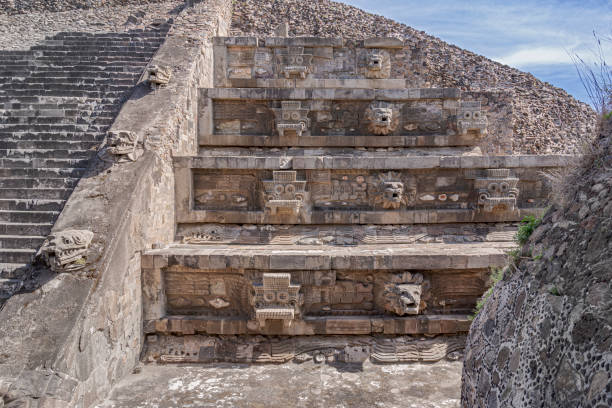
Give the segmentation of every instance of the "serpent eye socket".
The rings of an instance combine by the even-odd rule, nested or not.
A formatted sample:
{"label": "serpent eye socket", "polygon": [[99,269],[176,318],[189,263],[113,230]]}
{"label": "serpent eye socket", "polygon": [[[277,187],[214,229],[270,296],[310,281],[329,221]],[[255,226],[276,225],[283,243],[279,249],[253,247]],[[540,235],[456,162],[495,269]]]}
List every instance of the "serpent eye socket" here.
{"label": "serpent eye socket", "polygon": [[303,62],[303,58],[302,56],[298,56],[295,58],[295,62],[298,64],[302,64]]}
{"label": "serpent eye socket", "polygon": [[268,292],[264,294],[264,300],[267,302],[273,302],[275,299],[276,298],[274,293],[272,292]]}
{"label": "serpent eye socket", "polygon": [[295,186],[291,184],[290,184],[286,186],[285,187],[285,192],[291,194],[295,192]]}
{"label": "serpent eye socket", "polygon": [[509,190],[509,186],[508,183],[504,182],[502,182],[499,187],[501,192],[507,192]]}
{"label": "serpent eye socket", "polygon": [[473,115],[474,118],[477,119],[480,117],[480,112],[474,112]]}
{"label": "serpent eye socket", "polygon": [[280,184],[276,185],[275,185],[274,189],[275,193],[280,194],[282,194],[285,190],[284,186]]}
{"label": "serpent eye socket", "polygon": [[467,119],[471,119],[472,115],[471,112],[465,112],[464,114],[464,118]]}
{"label": "serpent eye socket", "polygon": [[282,115],[283,120],[289,120],[291,118],[291,114],[288,112],[283,112]]}
{"label": "serpent eye socket", "polygon": [[499,191],[499,187],[498,183],[492,183],[488,185],[488,190],[492,192],[496,192]]}
{"label": "serpent eye socket", "polygon": [[486,193],[481,193],[479,196],[479,201],[482,202],[486,201],[489,197],[490,196]]}
{"label": "serpent eye socket", "polygon": [[287,303],[289,299],[289,294],[286,292],[279,292],[277,295],[277,300],[282,303]]}
{"label": "serpent eye socket", "polygon": [[291,119],[293,120],[297,120],[301,117],[300,116],[298,112],[292,112],[291,115]]}

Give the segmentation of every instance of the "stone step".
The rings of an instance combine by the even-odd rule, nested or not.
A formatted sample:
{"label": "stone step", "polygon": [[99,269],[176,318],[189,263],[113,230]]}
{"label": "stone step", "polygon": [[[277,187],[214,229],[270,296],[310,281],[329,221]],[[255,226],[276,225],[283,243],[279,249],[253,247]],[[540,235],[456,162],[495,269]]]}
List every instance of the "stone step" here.
{"label": "stone step", "polygon": [[73,150],[95,150],[100,144],[100,142],[96,141],[66,140],[68,141],[48,140],[20,140],[16,141],[10,140],[0,141],[0,149],[50,149]]}
{"label": "stone step", "polygon": [[[0,168],[10,169],[11,168],[88,168],[91,158],[73,159],[51,158],[0,158]],[[90,157],[93,157],[93,153]]]}
{"label": "stone step", "polygon": [[[460,99],[462,91],[452,88],[395,89],[287,88],[213,88],[200,90],[198,141],[201,146],[334,147],[406,147],[475,146],[487,132],[487,118],[481,111],[480,102],[465,102]],[[470,120],[465,118],[464,114],[469,114]]]}
{"label": "stone step", "polygon": [[211,223],[250,224],[350,225],[355,224],[431,224],[520,221],[525,216],[542,214],[548,202],[548,189],[541,172],[565,166],[569,157],[562,155],[540,156],[484,156],[456,149],[397,149],[390,151],[372,151],[321,149],[289,149],[282,151],[233,151],[229,149],[213,149],[195,157],[175,158],[176,202],[176,219],[179,224]]}
{"label": "stone step", "polygon": [[15,235],[0,235],[0,248],[7,249],[33,249],[37,250],[41,246],[45,239],[45,237],[41,236]]}
{"label": "stone step", "polygon": [[14,140],[15,141],[40,141],[51,142],[55,141],[60,142],[76,142],[80,141],[100,143],[103,140],[104,134],[96,132],[65,132],[61,133],[28,131],[10,132],[5,132],[0,127],[0,138],[3,138],[8,141]]}
{"label": "stone step", "polygon": [[61,199],[66,200],[72,192],[72,188],[68,189],[53,188],[49,189],[41,188],[0,188],[0,197],[7,199],[15,198],[18,199],[49,199],[54,200]]}
{"label": "stone step", "polygon": [[41,236],[48,236],[54,223],[0,223],[0,235],[18,235]]}
{"label": "stone step", "polygon": [[73,159],[89,158],[93,153],[89,150],[75,150],[47,149],[46,150],[40,149],[0,149],[0,158],[27,158],[31,159],[38,158],[50,158]]}
{"label": "stone step", "polygon": [[379,244],[348,246],[292,245],[230,245],[216,244],[204,245],[182,244],[171,244],[166,248],[146,251],[142,258],[142,268],[184,266],[212,270],[229,268],[238,269],[287,270],[377,270],[457,270],[487,268],[504,266],[507,260],[507,252],[517,247],[514,242],[482,242],[478,243],[446,244],[442,243],[416,244],[399,244],[395,245]]}
{"label": "stone step", "polygon": [[60,212],[64,205],[65,200],[58,199],[54,200],[44,199],[8,199],[2,198],[0,201],[0,210],[9,211],[27,211],[31,210],[36,211],[53,211]]}
{"label": "stone step", "polygon": [[[167,334],[262,334],[266,335],[343,334],[447,334],[464,332],[469,329],[468,315],[483,292],[491,268],[506,265],[507,252],[516,247],[512,242],[483,242],[467,244],[378,244],[324,247],[316,245],[198,245],[172,244],[166,248],[146,251],[140,260],[143,269],[145,332]],[[287,307],[265,297],[269,293],[287,293]]]}
{"label": "stone step", "polygon": [[37,251],[32,249],[4,249],[0,248],[0,263],[7,263],[24,264],[32,262]]}
{"label": "stone step", "polygon": [[0,177],[0,187],[5,188],[28,188],[32,189],[41,188],[74,188],[78,182],[80,178],[46,178],[32,177],[24,178]]}
{"label": "stone step", "polygon": [[45,126],[78,125],[97,125],[99,126],[112,124],[114,118],[102,116],[102,117],[95,115],[91,117],[85,116],[70,116],[66,114],[62,114],[61,116],[27,116],[11,117],[11,116],[3,118],[3,122],[2,127],[4,128],[16,125],[26,125],[30,126],[34,129],[36,129],[40,126]]}
{"label": "stone step", "polygon": [[41,223],[52,222],[56,219],[60,212],[50,211],[4,211],[0,210],[0,222],[15,223]]}

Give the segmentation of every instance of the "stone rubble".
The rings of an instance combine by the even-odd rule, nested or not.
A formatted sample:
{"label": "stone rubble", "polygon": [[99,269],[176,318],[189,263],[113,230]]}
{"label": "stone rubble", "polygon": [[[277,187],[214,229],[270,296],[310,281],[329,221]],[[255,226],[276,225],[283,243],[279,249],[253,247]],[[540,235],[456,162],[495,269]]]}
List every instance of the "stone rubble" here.
{"label": "stone rubble", "polygon": [[[53,36],[60,32],[103,33],[120,33],[136,29],[143,29],[165,23],[168,19],[176,16],[184,6],[185,2],[180,0],[175,0],[158,3],[139,2],[135,4],[121,5],[106,5],[102,7],[83,10],[81,9],[57,12],[41,11],[35,11],[24,14],[11,15],[0,12],[0,50],[26,50],[38,44],[47,37]],[[5,9],[1,5],[0,9]]]}
{"label": "stone rubble", "polygon": [[565,91],[539,80],[532,75],[493,61],[445,42],[437,38],[387,18],[369,13],[354,7],[327,0],[305,2],[301,0],[235,0],[231,35],[273,36],[275,28],[285,21],[289,23],[290,36],[303,36],[342,37],[346,39],[360,39],[378,36],[386,36],[412,40],[420,51],[427,67],[426,79],[431,87],[457,87],[467,91],[482,91],[513,90],[513,130],[512,151],[519,154],[578,153],[586,138],[590,138],[595,128],[595,112],[587,105],[576,100]]}

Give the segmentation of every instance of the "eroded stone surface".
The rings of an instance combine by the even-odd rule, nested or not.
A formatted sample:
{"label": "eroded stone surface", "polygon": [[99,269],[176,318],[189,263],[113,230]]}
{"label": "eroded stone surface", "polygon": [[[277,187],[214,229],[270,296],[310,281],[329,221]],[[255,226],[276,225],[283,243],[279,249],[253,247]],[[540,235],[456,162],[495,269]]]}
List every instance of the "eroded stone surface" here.
{"label": "eroded stone surface", "polygon": [[124,379],[113,390],[110,397],[97,408],[127,408],[216,407],[335,407],[368,408],[374,407],[447,408],[459,408],[459,386],[461,362],[442,361],[434,364],[388,365],[375,365],[368,363],[364,365],[346,364],[331,365],[308,362],[303,364],[257,365],[220,364],[197,366],[163,366],[147,365],[137,374],[133,374]]}

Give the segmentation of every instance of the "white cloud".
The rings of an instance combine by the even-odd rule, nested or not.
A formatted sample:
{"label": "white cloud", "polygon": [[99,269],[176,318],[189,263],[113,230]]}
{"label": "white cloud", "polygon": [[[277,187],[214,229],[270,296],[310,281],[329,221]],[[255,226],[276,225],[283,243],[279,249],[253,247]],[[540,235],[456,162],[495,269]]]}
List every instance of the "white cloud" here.
{"label": "white cloud", "polygon": [[521,49],[505,56],[494,58],[494,60],[504,64],[516,67],[539,65],[566,64],[572,64],[573,62],[567,50],[562,48],[554,47],[531,47],[529,48]]}

